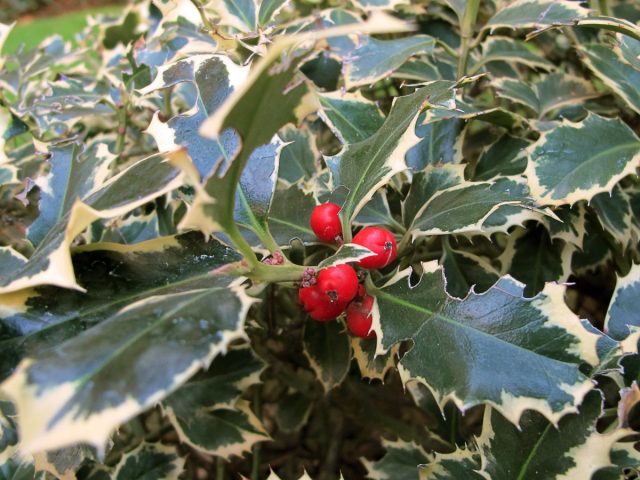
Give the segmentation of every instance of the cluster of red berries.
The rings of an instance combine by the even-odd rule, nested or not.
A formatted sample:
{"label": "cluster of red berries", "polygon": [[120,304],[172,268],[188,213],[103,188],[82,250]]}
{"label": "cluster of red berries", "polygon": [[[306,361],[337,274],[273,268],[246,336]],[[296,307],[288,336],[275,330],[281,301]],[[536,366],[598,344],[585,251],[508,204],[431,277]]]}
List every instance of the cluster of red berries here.
{"label": "cluster of red berries", "polygon": [[[370,332],[372,321],[371,311],[373,304],[373,297],[367,294],[364,286],[359,284],[359,278],[354,268],[346,263],[322,269],[317,275],[311,267],[304,272],[298,298],[313,320],[330,322],[346,311],[347,325],[349,330],[353,335],[361,337],[373,337],[374,333]],[[389,265],[396,257],[397,247],[393,234],[386,229],[375,227],[366,227],[355,235],[352,242],[365,247],[372,251],[375,255],[359,260],[358,266],[367,269],[378,269]],[[333,203],[326,203],[316,207],[312,213],[310,221],[311,228],[319,239],[326,242],[336,242],[342,240],[342,228],[339,216],[340,207]]]}

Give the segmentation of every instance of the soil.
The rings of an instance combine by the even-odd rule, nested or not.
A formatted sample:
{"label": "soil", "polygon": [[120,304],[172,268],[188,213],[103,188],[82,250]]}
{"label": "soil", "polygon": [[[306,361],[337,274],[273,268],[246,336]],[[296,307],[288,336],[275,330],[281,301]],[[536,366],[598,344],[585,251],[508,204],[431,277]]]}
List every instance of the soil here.
{"label": "soil", "polygon": [[20,17],[23,20],[28,20],[36,18],[57,16],[78,10],[94,7],[110,5],[127,4],[126,0],[54,0],[47,5],[36,9]]}

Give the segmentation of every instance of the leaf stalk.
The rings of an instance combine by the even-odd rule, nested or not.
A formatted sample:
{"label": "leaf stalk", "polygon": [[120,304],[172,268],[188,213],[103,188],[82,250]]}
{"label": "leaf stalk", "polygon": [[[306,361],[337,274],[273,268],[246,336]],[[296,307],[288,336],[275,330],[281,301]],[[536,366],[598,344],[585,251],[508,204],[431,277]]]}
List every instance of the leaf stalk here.
{"label": "leaf stalk", "polygon": [[458,79],[464,77],[466,73],[471,44],[473,38],[476,21],[479,8],[480,0],[469,0],[467,3],[461,25],[461,49],[458,61],[457,74]]}

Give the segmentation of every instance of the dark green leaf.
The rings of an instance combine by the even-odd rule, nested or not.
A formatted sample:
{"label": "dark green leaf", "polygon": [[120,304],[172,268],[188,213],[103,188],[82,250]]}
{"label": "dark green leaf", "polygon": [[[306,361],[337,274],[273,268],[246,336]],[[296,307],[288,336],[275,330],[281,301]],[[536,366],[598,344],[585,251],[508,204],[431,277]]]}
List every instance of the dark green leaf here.
{"label": "dark green leaf", "polygon": [[326,392],[337,386],[343,381],[348,372],[351,358],[351,349],[348,335],[343,331],[344,327],[338,321],[320,322],[307,320],[304,332],[304,353]]}
{"label": "dark green leaf", "polygon": [[143,443],[132,451],[125,454],[116,467],[112,478],[115,480],[130,480],[134,479],[155,480],[177,480],[179,476],[183,471],[185,459],[179,455],[175,447],[168,446],[158,443],[153,444],[149,443]]}
{"label": "dark green leaf", "polygon": [[446,295],[442,271],[433,264],[425,264],[425,272],[418,286],[411,288],[407,281],[409,269],[396,276],[395,283],[375,292],[379,314],[373,323],[378,339],[378,351],[384,351],[400,341],[411,340],[412,347],[401,359],[399,367],[404,382],[417,381],[427,384],[440,404],[451,398],[462,410],[483,402],[491,402],[515,424],[525,409],[533,409],[556,421],[568,412],[573,411],[593,385],[579,370],[580,363],[597,364],[599,360],[596,348],[598,336],[585,330],[577,316],[568,309],[563,299],[564,287],[548,283],[543,293],[531,301],[523,299],[523,287],[507,277],[482,295],[471,294],[463,301],[452,299]]}
{"label": "dark green leaf", "polygon": [[345,83],[347,88],[372,84],[376,81],[389,75],[413,55],[431,53],[435,45],[435,38],[425,35],[416,35],[392,40],[380,40],[370,37],[366,39],[362,45],[350,53],[350,57],[345,67]]}
{"label": "dark green leaf", "polygon": [[640,161],[640,140],[630,128],[620,120],[610,120],[591,113],[584,121],[576,123],[566,121],[549,131],[543,132],[539,140],[530,147],[530,160],[526,172],[531,189],[532,196],[542,203],[552,205],[572,204],[579,200],[589,200],[599,193],[609,191],[623,177],[634,172]]}
{"label": "dark green leaf", "polygon": [[455,118],[437,122],[424,124],[419,120],[416,129],[416,134],[421,139],[419,143],[407,152],[407,165],[414,170],[423,170],[427,165],[431,165],[453,163],[460,163],[462,155],[461,156],[459,141],[459,134],[463,126],[463,122]]}
{"label": "dark green leaf", "polygon": [[377,133],[365,141],[346,146],[339,155],[326,159],[331,169],[335,186],[343,185],[350,191],[341,211],[344,226],[348,224],[381,185],[395,174],[406,169],[404,158],[406,153],[417,141],[414,131],[417,115],[431,97],[442,95],[450,91],[454,86],[453,82],[440,81],[432,83],[410,95],[396,99],[389,115]]}
{"label": "dark green leaf", "polygon": [[604,435],[597,432],[595,423],[601,413],[602,398],[600,392],[590,392],[579,409],[579,414],[572,413],[561,419],[556,427],[536,412],[526,412],[521,419],[519,428],[508,421],[492,408],[485,413],[482,435],[478,441],[483,460],[482,465],[484,474],[495,480],[511,480],[515,478],[526,480],[545,478],[590,478],[597,469],[610,464],[610,451],[614,443],[621,435],[620,431]]}
{"label": "dark green leaf", "polygon": [[384,444],[386,451],[385,455],[381,459],[374,462],[366,460],[363,461],[368,473],[368,478],[374,478],[382,480],[419,480],[418,466],[429,462],[431,458],[419,445],[399,441],[395,442],[385,441]]}
{"label": "dark green leaf", "polygon": [[244,317],[252,301],[237,284],[231,285],[229,278],[212,275],[210,271],[239,257],[216,241],[205,243],[194,234],[182,237],[158,239],[131,247],[114,244],[95,247],[74,256],[78,276],[86,282],[87,294],[46,288],[22,297],[28,305],[2,321],[4,335],[2,360],[4,368],[11,368],[19,356],[27,357],[2,387],[14,397],[22,418],[29,418],[32,428],[24,430],[23,447],[35,450],[58,448],[81,440],[101,448],[112,429],[169,394],[226,348],[231,341],[242,336]]}
{"label": "dark green leaf", "polygon": [[163,408],[177,430],[181,440],[199,451],[225,458],[249,451],[254,443],[269,439],[259,421],[240,397],[249,386],[258,382],[260,373],[264,366],[259,360],[254,357],[248,348],[230,350],[226,355],[217,357],[207,372],[200,373],[163,401]]}
{"label": "dark green leaf", "polygon": [[322,109],[320,113],[327,124],[343,144],[352,144],[365,140],[375,134],[384,122],[384,118],[376,105],[357,94],[320,94],[319,98]]}

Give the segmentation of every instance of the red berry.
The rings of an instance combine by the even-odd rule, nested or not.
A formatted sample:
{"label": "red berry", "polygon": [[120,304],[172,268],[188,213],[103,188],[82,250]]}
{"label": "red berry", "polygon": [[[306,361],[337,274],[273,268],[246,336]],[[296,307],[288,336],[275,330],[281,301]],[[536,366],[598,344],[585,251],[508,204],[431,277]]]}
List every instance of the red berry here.
{"label": "red berry", "polygon": [[336,241],[336,238],[342,236],[342,226],[339,216],[340,206],[333,203],[325,203],[315,207],[310,218],[310,225],[316,236],[321,240],[327,242],[332,242]]}
{"label": "red berry", "polygon": [[314,320],[321,321],[331,321],[338,317],[344,310],[344,305],[330,302],[326,294],[325,294],[315,285],[307,287],[299,288],[299,300],[305,309]]}
{"label": "red berry", "polygon": [[350,303],[346,311],[347,326],[352,335],[364,338],[371,338],[375,336],[374,332],[370,331],[372,324],[372,317],[371,312],[373,304],[373,297],[365,294],[362,299],[358,299]]}
{"label": "red berry", "polygon": [[357,294],[359,285],[358,277],[354,269],[350,266],[346,264],[342,264],[326,268],[320,271],[317,277],[317,287],[328,296],[332,303],[337,303],[342,304],[344,308]]}
{"label": "red berry", "polygon": [[393,234],[386,229],[375,227],[366,227],[355,235],[353,239],[353,243],[366,247],[377,255],[361,259],[358,266],[369,269],[377,269],[385,267],[395,260],[397,251],[397,246]]}
{"label": "red berry", "polygon": [[357,275],[354,269],[348,265],[342,264],[321,270],[316,279],[315,283],[308,282],[299,289],[299,299],[305,309],[314,320],[321,321],[332,321],[342,313],[347,305],[357,294],[359,285]]}

